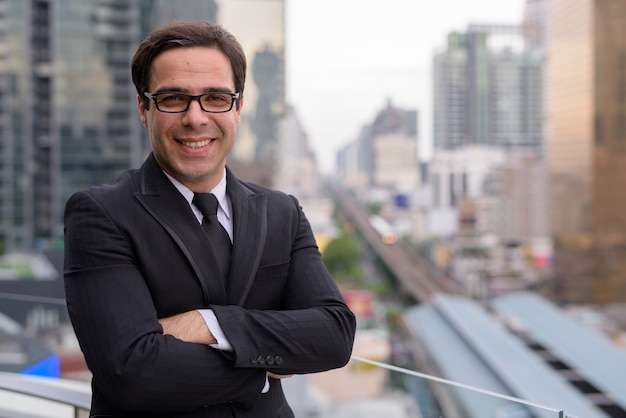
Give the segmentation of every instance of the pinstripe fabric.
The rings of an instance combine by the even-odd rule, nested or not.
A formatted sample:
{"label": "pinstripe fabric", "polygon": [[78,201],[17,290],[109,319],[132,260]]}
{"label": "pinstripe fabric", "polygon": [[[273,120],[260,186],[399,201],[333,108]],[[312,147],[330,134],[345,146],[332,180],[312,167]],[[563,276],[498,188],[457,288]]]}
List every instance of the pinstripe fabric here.
{"label": "pinstripe fabric", "polygon": [[[355,329],[355,320],[323,265],[307,220],[294,197],[238,181],[227,169],[227,192],[233,208],[233,240],[231,269],[226,283],[216,279],[217,272],[212,258],[206,256],[206,239],[188,204],[150,156],[140,169],[127,172],[113,185],[91,188],[77,193],[68,200],[65,215],[65,279],[68,310],[81,347],[93,376],[92,416],[173,417],[289,417],[294,416],[285,401],[280,382],[271,380],[268,394],[261,394],[267,371],[282,374],[312,373],[343,366],[349,360]],[[233,348],[234,353],[224,353],[203,345],[186,343],[163,333],[157,319],[199,308],[212,308]]]}

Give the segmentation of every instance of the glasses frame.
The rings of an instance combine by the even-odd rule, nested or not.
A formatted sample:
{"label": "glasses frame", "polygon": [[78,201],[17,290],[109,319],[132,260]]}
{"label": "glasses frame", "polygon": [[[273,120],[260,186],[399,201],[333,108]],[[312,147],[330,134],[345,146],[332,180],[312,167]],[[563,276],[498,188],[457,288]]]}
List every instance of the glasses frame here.
{"label": "glasses frame", "polygon": [[[218,91],[194,95],[176,91],[163,91],[155,93],[144,92],[143,95],[149,99],[151,99],[154,104],[157,111],[164,113],[182,113],[186,112],[193,101],[197,101],[202,111],[209,113],[225,113],[231,111],[235,103],[240,97],[240,92],[235,93]],[[185,108],[178,111],[169,111],[160,109],[157,100],[158,96],[163,94],[175,94],[188,97],[189,99]],[[232,100],[228,109],[216,111],[211,110],[207,110],[202,106],[201,97],[214,94],[224,94],[230,96]]]}

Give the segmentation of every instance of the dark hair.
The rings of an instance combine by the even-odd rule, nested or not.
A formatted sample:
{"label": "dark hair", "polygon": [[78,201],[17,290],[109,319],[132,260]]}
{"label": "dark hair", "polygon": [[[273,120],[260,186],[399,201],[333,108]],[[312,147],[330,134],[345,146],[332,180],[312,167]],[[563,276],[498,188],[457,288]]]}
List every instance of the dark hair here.
{"label": "dark hair", "polygon": [[[149,34],[139,46],[131,62],[131,69],[132,79],[138,94],[144,101],[148,108],[149,100],[142,94],[147,91],[151,70],[152,62],[160,53],[170,49],[185,47],[204,46],[217,49],[226,55],[230,62],[234,77],[235,90],[243,94],[246,72],[246,58],[242,47],[235,37],[220,25],[205,21],[178,21],[161,26]],[[239,99],[235,105],[239,106]]]}

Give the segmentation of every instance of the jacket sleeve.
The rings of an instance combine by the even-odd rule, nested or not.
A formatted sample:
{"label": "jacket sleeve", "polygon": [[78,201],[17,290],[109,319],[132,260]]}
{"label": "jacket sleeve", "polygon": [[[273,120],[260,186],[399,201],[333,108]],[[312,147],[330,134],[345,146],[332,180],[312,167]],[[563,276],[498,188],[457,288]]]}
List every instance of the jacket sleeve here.
{"label": "jacket sleeve", "polygon": [[206,406],[232,402],[244,408],[252,407],[259,397],[265,381],[265,372],[261,370],[234,368],[233,361],[214,349],[203,345],[183,342],[171,336],[163,335],[148,286],[141,270],[137,264],[133,248],[125,234],[121,232],[110,213],[88,192],[79,192],[69,199],[65,213],[65,261],[64,274],[68,312],[88,366],[93,375],[93,383],[112,405],[125,410],[161,411],[189,411]]}
{"label": "jacket sleeve", "polygon": [[237,368],[259,368],[282,374],[298,374],[319,372],[341,367],[349,361],[352,350],[356,325],[355,317],[345,304],[341,294],[322,261],[311,227],[295,198],[289,197],[281,201],[282,205],[277,205],[270,199],[268,211],[268,235],[265,251],[274,253],[283,251],[285,263],[258,269],[273,271],[261,280],[259,272],[250,296],[258,301],[268,297],[270,281],[284,283],[283,293],[276,307],[268,309],[259,309],[263,302],[248,303],[243,306],[211,306],[235,352],[235,363]]}

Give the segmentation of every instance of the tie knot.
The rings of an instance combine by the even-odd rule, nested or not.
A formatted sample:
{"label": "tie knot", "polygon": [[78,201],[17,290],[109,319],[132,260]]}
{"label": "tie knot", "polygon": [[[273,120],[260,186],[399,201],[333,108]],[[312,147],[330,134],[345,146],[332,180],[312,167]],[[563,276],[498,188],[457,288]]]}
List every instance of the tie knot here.
{"label": "tie knot", "polygon": [[217,214],[218,201],[214,194],[210,193],[194,193],[194,197],[192,203],[197,206],[201,213],[206,217]]}

